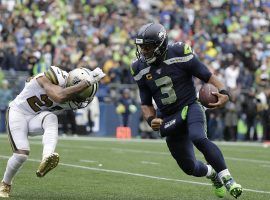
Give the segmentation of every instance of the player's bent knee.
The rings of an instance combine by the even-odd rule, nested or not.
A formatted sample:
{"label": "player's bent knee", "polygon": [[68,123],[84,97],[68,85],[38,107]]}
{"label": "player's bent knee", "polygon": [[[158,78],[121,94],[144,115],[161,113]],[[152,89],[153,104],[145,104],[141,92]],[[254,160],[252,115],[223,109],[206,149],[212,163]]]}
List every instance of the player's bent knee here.
{"label": "player's bent knee", "polygon": [[190,160],[184,160],[179,162],[178,160],[177,162],[180,168],[188,175],[193,175],[194,173],[195,168],[195,164],[194,161]]}
{"label": "player's bent knee", "polygon": [[30,152],[29,150],[23,150],[19,149],[14,152],[16,154],[21,154],[29,156]]}

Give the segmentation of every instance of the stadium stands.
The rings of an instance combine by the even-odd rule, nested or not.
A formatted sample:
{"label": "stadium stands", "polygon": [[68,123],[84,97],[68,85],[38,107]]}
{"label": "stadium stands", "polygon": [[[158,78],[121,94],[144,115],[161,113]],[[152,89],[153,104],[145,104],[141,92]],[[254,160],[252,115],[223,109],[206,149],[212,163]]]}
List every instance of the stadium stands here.
{"label": "stadium stands", "polygon": [[[51,65],[59,66],[63,69],[69,71],[76,67],[86,66],[92,69],[99,66],[109,75],[103,81],[97,94],[100,101],[113,105],[117,98],[117,88],[123,84],[132,89],[134,98],[138,101],[138,97],[129,70],[130,64],[135,57],[133,39],[138,27],[148,21],[159,21],[167,28],[170,42],[184,41],[192,46],[199,57],[208,67],[222,79],[232,94],[233,101],[227,105],[225,109],[217,111],[207,110],[209,137],[214,140],[236,140],[241,138],[247,140],[270,140],[269,106],[270,66],[270,26],[269,22],[270,10],[270,2],[265,0],[221,0],[217,1],[167,0],[124,0],[120,1],[110,0],[89,1],[91,0],[42,1],[27,0],[23,1],[9,0],[0,0],[0,68],[4,71],[5,77],[9,82],[15,96],[18,93],[26,76],[32,75],[45,70]],[[198,88],[202,84],[197,80],[195,80]],[[0,75],[0,80],[5,78]],[[238,137],[239,132],[243,137]]]}

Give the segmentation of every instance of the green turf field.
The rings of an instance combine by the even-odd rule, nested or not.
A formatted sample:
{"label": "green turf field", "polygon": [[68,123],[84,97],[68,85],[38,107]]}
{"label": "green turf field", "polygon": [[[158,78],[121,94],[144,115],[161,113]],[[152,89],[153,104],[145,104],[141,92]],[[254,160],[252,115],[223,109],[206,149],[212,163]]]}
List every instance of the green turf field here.
{"label": "green turf field", "polygon": [[[60,165],[54,170],[49,173],[43,178],[36,178],[35,173],[40,161],[42,149],[41,137],[31,138],[31,155],[14,181],[10,200],[11,199],[40,200],[44,199],[57,200],[72,199],[129,200],[149,200],[153,199],[166,200],[213,200],[217,199],[212,192],[210,182],[205,178],[200,178],[190,177],[184,174],[179,168],[168,152],[165,141],[161,140],[156,140],[152,141],[134,140],[129,141],[101,138],[60,138],[57,151],[60,155]],[[264,148],[261,144],[243,143],[217,143],[222,150],[230,170],[235,178],[244,188],[243,195],[238,199],[249,200],[270,200],[270,147]],[[0,136],[0,176],[2,177],[6,164],[8,156],[11,156],[11,150],[6,136]],[[228,193],[224,200],[234,199]],[[197,158],[202,159],[201,153],[196,151]]]}

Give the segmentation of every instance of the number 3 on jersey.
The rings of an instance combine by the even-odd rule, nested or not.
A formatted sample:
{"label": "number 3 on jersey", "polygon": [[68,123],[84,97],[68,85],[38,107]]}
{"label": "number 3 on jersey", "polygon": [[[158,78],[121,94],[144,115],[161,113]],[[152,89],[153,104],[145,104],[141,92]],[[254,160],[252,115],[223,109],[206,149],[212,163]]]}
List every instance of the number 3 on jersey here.
{"label": "number 3 on jersey", "polygon": [[172,80],[169,76],[165,76],[156,80],[155,81],[156,85],[159,87],[160,87],[161,92],[163,95],[165,94],[168,96],[163,98],[162,97],[161,102],[164,104],[162,105],[167,105],[176,102],[177,98],[176,94],[173,88],[173,84]]}

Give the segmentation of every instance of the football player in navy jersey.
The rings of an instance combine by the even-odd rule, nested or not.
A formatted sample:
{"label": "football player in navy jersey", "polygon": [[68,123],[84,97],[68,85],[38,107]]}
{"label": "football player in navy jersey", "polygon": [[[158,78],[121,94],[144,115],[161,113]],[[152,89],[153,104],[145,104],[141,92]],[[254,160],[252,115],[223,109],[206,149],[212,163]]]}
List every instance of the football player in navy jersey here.
{"label": "football player in navy jersey", "polygon": [[[160,131],[161,136],[166,137],[166,142],[171,154],[185,174],[201,177],[205,176],[211,180],[213,184],[215,193],[219,197],[224,197],[227,189],[231,195],[236,198],[240,196],[242,192],[242,186],[236,183],[228,170],[222,153],[218,147],[206,137],[206,121],[204,109],[197,100],[195,87],[193,81],[193,76],[198,78],[207,83],[211,83],[219,89],[220,92],[212,93],[218,97],[218,103],[208,104],[214,108],[219,108],[224,106],[229,99],[229,94],[225,89],[223,83],[218,80],[216,76],[212,74],[204,64],[200,62],[189,45],[181,42],[169,45],[166,30],[161,24],[154,23],[150,23],[142,26],[139,30],[135,40],[137,51],[137,59],[132,63],[131,72],[139,88],[141,100],[141,106],[144,117],[153,130]],[[196,159],[194,154],[193,145],[204,155],[207,164]],[[152,104],[152,97],[160,110],[158,115]]]}

